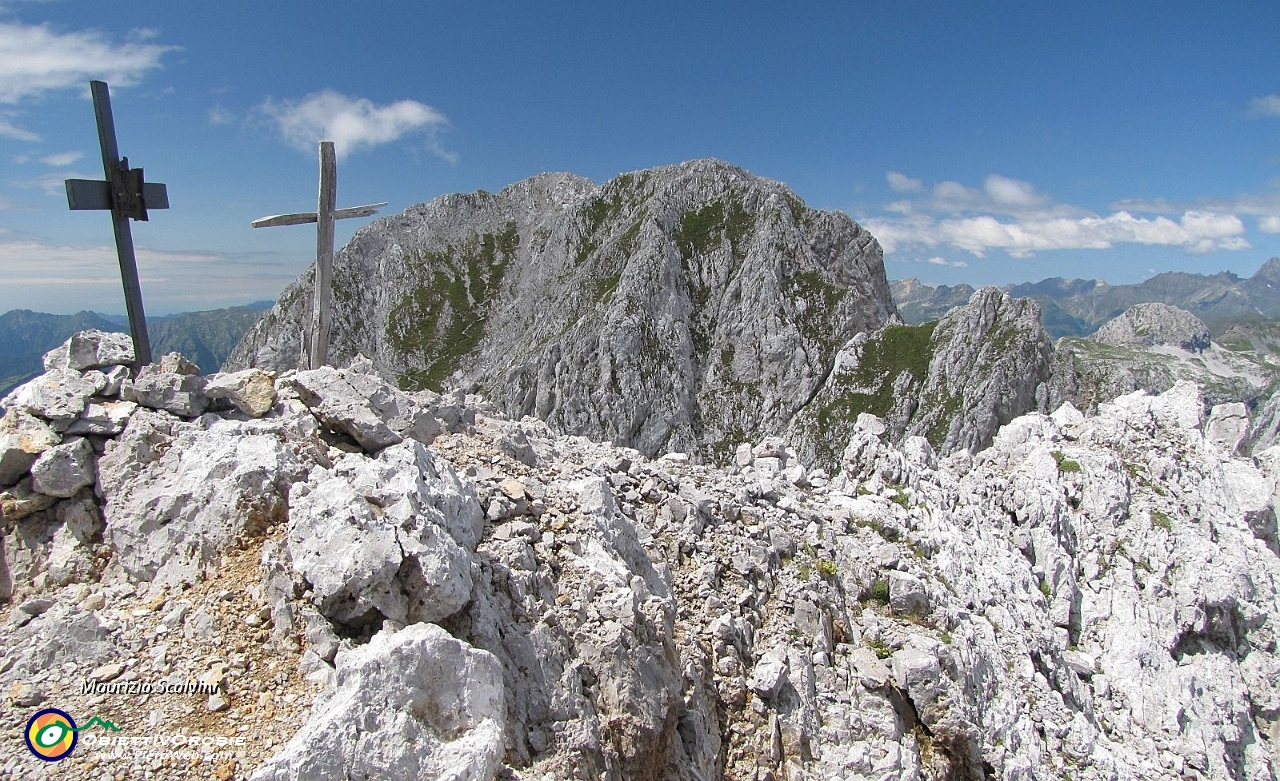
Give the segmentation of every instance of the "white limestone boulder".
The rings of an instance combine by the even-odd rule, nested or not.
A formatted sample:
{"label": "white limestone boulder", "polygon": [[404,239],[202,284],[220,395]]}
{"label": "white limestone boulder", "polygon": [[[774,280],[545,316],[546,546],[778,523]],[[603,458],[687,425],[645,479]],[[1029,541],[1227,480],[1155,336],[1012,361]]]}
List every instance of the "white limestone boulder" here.
{"label": "white limestone boulder", "polygon": [[39,493],[59,498],[69,498],[81,489],[95,482],[95,456],[91,445],[88,440],[78,437],[69,437],[66,441],[43,452],[31,467],[32,487]]}
{"label": "white limestone boulder", "polygon": [[212,399],[229,399],[239,411],[252,418],[260,418],[271,410],[276,400],[276,394],[273,374],[260,369],[248,369],[238,372],[215,375],[209,378],[204,389],[206,397]]}
{"label": "white limestone boulder", "polygon": [[144,407],[166,411],[184,418],[192,418],[200,415],[208,408],[208,401],[204,393],[206,379],[198,373],[198,368],[175,353],[163,357],[159,363],[143,367],[136,378],[123,381],[120,392],[121,399],[135,402]]}
{"label": "white limestone boulder", "polygon": [[432,624],[415,624],[397,632],[379,631],[368,644],[337,656],[335,693],[315,709],[312,716],[280,753],[258,768],[250,777],[255,781],[288,781],[327,778],[371,779],[434,779],[438,781],[487,781],[495,776],[504,752],[504,692],[502,668],[495,657],[450,636],[443,628]]}
{"label": "white limestone boulder", "polygon": [[[295,485],[289,495],[289,527],[288,548],[295,570],[310,584],[314,602],[320,612],[336,622],[358,626],[385,618],[401,623],[442,620],[456,612],[470,599],[472,551],[479,538],[483,516],[473,489],[464,485],[453,471],[429,453],[421,443],[409,441],[386,449],[378,460],[351,453],[338,460],[332,469],[315,468],[306,482]],[[337,549],[345,553],[340,557],[331,555]]]}
{"label": "white limestone boulder", "polygon": [[6,487],[14,484],[30,469],[40,454],[59,443],[60,437],[46,422],[22,410],[13,410],[0,419],[0,487]]}
{"label": "white limestone boulder", "polygon": [[90,398],[105,388],[107,379],[101,372],[91,370],[82,374],[78,371],[56,368],[14,389],[0,403],[6,411],[23,411],[44,419],[57,431],[65,431],[82,413]]}
{"label": "white limestone boulder", "polygon": [[115,559],[133,579],[171,584],[195,580],[205,568],[215,564],[221,551],[244,534],[259,534],[285,518],[289,488],[305,476],[305,466],[296,450],[288,445],[287,422],[277,422],[275,431],[230,420],[213,420],[205,430],[196,425],[177,423],[162,415],[138,413],[121,439],[111,442],[99,463],[101,493],[105,502],[106,522],[105,541],[115,549]]}
{"label": "white limestone boulder", "polygon": [[75,334],[62,344],[44,355],[43,362],[46,371],[61,369],[77,371],[115,366],[130,366],[136,361],[131,337],[127,334],[90,329]]}

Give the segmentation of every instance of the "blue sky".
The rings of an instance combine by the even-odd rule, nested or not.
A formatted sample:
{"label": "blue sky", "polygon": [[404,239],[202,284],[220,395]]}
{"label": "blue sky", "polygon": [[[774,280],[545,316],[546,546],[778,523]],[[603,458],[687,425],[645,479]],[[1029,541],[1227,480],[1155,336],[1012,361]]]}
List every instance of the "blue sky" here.
{"label": "blue sky", "polygon": [[[316,141],[331,137],[340,145],[338,206],[390,201],[384,215],[449,192],[493,190],[542,171],[571,171],[601,182],[621,172],[712,155],[787,184],[812,207],[844,210],[883,240],[888,275],[942,283],[998,284],[1063,275],[1130,283],[1167,270],[1249,274],[1280,249],[1280,4],[1156,3],[606,3],[571,2],[193,3],[0,0],[0,309],[124,312],[107,215],[67,210],[62,179],[102,177],[87,81],[110,81],[121,152],[168,188],[173,208],[133,227],[148,314],[213,308],[275,297],[314,257],[314,231],[307,227],[249,229],[255,217],[315,208]],[[368,219],[339,222],[340,245]]]}

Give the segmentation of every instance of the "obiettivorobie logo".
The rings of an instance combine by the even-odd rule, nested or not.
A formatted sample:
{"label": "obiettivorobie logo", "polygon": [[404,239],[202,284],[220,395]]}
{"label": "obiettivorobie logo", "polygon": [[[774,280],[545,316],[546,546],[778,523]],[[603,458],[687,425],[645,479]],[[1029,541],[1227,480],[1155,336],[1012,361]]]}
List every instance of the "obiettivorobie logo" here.
{"label": "obiettivorobie logo", "polygon": [[56,708],[46,708],[35,713],[28,722],[24,735],[28,749],[39,759],[50,762],[55,762],[65,758],[73,752],[78,742],[78,733],[91,728],[96,725],[111,731],[121,731],[114,723],[95,716],[84,727],[78,727],[70,714]]}

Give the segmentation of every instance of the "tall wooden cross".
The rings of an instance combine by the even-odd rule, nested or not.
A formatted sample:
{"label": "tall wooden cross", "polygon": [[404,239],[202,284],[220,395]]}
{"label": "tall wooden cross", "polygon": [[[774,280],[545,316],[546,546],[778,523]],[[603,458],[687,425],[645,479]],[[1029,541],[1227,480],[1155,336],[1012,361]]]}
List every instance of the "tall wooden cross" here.
{"label": "tall wooden cross", "polygon": [[251,224],[254,228],[317,223],[317,253],[311,322],[306,339],[308,366],[313,370],[327,363],[331,323],[331,287],[335,223],[337,219],[371,216],[388,202],[340,209],[335,209],[336,197],[336,167],[334,142],[322,141],[319,145],[319,194],[317,211],[270,216],[254,220]]}
{"label": "tall wooden cross", "polygon": [[68,179],[65,183],[69,207],[73,210],[110,210],[113,220],[114,232],[136,362],[138,368],[151,363],[151,353],[129,219],[148,221],[148,209],[169,209],[167,190],[164,184],[143,182],[143,168],[131,169],[127,158],[120,158],[117,143],[107,83],[100,81],[90,81],[106,181]]}

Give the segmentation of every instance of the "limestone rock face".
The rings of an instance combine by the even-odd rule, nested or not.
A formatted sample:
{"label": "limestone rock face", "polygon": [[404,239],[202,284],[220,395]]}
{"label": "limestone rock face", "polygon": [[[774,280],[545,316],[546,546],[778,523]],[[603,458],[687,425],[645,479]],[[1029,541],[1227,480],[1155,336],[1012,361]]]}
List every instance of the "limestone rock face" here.
{"label": "limestone rock face", "polygon": [[830,377],[789,428],[790,437],[805,461],[831,467],[851,434],[858,414],[867,413],[882,417],[894,441],[903,442],[908,436],[922,436],[943,455],[961,448],[973,452],[987,446],[1000,426],[1021,414],[1038,409],[1045,411],[1063,401],[1051,387],[1052,346],[1039,320],[1039,305],[989,287],[976,291],[967,304],[952,309],[940,321],[919,326],[888,325],[878,331],[858,335],[841,349]]}
{"label": "limestone rock face", "polygon": [[1121,315],[1105,323],[1093,334],[1092,339],[1104,344],[1115,345],[1173,346],[1189,351],[1202,351],[1210,346],[1210,332],[1205,323],[1193,314],[1177,307],[1160,303],[1146,303],[1133,305]]}
{"label": "limestone rock face", "polygon": [[258,426],[227,420],[213,421],[205,431],[180,426],[177,419],[157,412],[154,417],[134,415],[124,440],[111,442],[99,464],[101,494],[105,503],[106,541],[116,550],[121,567],[135,579],[172,584],[194,580],[207,568],[217,563],[220,552],[243,534],[258,533],[283,519],[287,511],[290,486],[307,474],[294,451],[286,443],[289,429],[279,424]]}
{"label": "limestone rock face", "polygon": [[105,367],[133,365],[135,359],[131,337],[125,334],[105,332],[98,330],[87,330],[75,334],[62,345],[45,354],[43,362],[46,371],[57,369],[80,371]]}
{"label": "limestone rock face", "polygon": [[458,611],[471,598],[471,553],[478,542],[482,513],[474,492],[466,488],[419,443],[411,441],[385,449],[375,462],[353,453],[341,458],[331,470],[315,468],[306,483],[295,484],[289,494],[289,553],[299,574],[310,584],[319,611],[339,624],[362,626],[388,619],[402,624],[441,620]]}
{"label": "limestone rock face", "polygon": [[[536,415],[558,431],[614,441],[653,456],[674,450],[727,460],[739,442],[779,432],[821,385],[839,348],[855,334],[876,329],[895,315],[877,241],[843,214],[810,209],[786,187],[715,160],[702,160],[623,175],[599,186],[569,174],[544,174],[512,185],[496,194],[448,195],[365,227],[335,258],[333,358],[338,364],[366,354],[378,371],[408,388],[456,387],[485,394],[511,419]],[[258,366],[281,371],[297,367],[303,322],[309,321],[309,278],[293,284],[228,358],[227,368]]]}
{"label": "limestone rock face", "polygon": [[494,778],[503,754],[503,685],[500,666],[492,655],[461,642],[434,624],[415,624],[398,632],[380,632],[366,645],[338,656],[335,689],[316,717],[309,721],[283,750],[250,777],[256,781],[278,781],[325,778],[374,779],[439,779],[443,781],[475,781]]}

